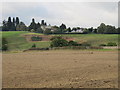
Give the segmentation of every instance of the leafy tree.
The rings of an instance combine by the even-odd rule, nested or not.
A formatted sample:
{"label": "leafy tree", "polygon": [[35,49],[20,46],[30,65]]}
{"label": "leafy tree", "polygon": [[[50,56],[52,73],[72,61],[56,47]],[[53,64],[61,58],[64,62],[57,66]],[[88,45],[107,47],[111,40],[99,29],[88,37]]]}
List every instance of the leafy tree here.
{"label": "leafy tree", "polygon": [[98,33],[103,34],[104,34],[104,32],[106,29],[106,25],[103,23],[101,23],[99,27],[97,29]]}
{"label": "leafy tree", "polygon": [[29,30],[34,29],[36,32],[37,26],[35,22],[34,18],[33,18],[31,23],[29,27]]}
{"label": "leafy tree", "polygon": [[71,32],[72,31],[70,27],[66,30],[69,32]]}
{"label": "leafy tree", "polygon": [[2,31],[8,31],[7,25],[7,21],[4,20],[2,24],[3,24],[2,29]]}
{"label": "leafy tree", "polygon": [[89,28],[88,29],[88,33],[92,33],[93,31],[93,27]]}
{"label": "leafy tree", "polygon": [[66,28],[66,25],[65,24],[61,24],[60,27],[61,33],[63,33]]}
{"label": "leafy tree", "polygon": [[84,34],[88,34],[89,33],[87,28],[84,28],[83,31]]}
{"label": "leafy tree", "polygon": [[74,27],[72,30],[73,31],[75,31],[76,33],[77,29],[77,28]]}
{"label": "leafy tree", "polygon": [[97,33],[97,29],[95,29],[94,28],[93,33]]}
{"label": "leafy tree", "polygon": [[116,30],[116,33],[119,34],[120,34],[120,28],[119,26]]}
{"label": "leafy tree", "polygon": [[21,22],[16,26],[16,30],[19,31],[27,31],[28,30],[26,25],[22,22]]}
{"label": "leafy tree", "polygon": [[105,34],[109,34],[116,33],[116,28],[114,27],[115,26],[107,25],[105,31],[104,32]]}
{"label": "leafy tree", "polygon": [[112,34],[117,33],[115,26],[107,25],[104,24],[104,23],[100,23],[102,24],[97,28],[98,33],[103,34]]}
{"label": "leafy tree", "polygon": [[57,26],[53,26],[52,29],[53,31],[52,32],[53,34],[57,34],[61,33],[61,31],[59,27]]}
{"label": "leafy tree", "polygon": [[80,29],[80,27],[77,27],[77,29]]}

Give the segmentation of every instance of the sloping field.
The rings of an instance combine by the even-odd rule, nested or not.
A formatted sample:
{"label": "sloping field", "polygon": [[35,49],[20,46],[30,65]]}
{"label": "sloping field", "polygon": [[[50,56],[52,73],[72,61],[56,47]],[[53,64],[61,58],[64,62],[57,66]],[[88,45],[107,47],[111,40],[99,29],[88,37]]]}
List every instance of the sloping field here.
{"label": "sloping field", "polygon": [[76,38],[76,41],[81,42],[86,42],[92,45],[93,46],[99,46],[101,44],[107,44],[109,42],[113,42],[118,44],[118,35],[116,34],[67,34],[65,35],[61,35],[63,36],[67,36],[71,37]]}
{"label": "sloping field", "polygon": [[[33,44],[36,44],[37,47],[41,47],[41,48],[45,47],[49,47],[50,45],[50,41],[44,41],[34,42],[30,42],[23,36],[28,35],[28,36],[31,35],[41,35],[45,36],[42,34],[34,33],[23,31],[8,31],[6,32],[0,32],[0,37],[1,35],[0,39],[1,37],[5,37],[8,41],[9,45],[8,43],[8,49],[11,50],[22,50],[30,48]],[[64,35],[59,35],[61,36],[68,37],[80,43],[85,42],[86,42],[92,45],[93,46],[99,46],[101,44],[107,44],[109,42],[113,42],[118,43],[118,35],[116,34],[62,34]],[[54,36],[56,35],[51,35]]]}
{"label": "sloping field", "polygon": [[2,33],[2,37],[6,38],[8,42],[8,49],[11,50],[22,50],[30,48],[33,44],[36,44],[37,47],[48,47],[49,46],[49,42],[48,41],[38,42],[28,42],[24,36],[22,36],[26,34],[27,35],[34,35],[32,34],[36,35],[40,35],[37,33],[32,33],[24,31],[8,31],[6,32],[0,32]]}
{"label": "sloping field", "polygon": [[117,88],[118,86],[118,81],[117,83],[118,77],[118,52],[116,51],[81,51],[75,50],[77,51],[69,50],[58,50],[54,51],[50,50],[52,51],[27,52],[21,53],[3,53],[3,84],[3,88]]}

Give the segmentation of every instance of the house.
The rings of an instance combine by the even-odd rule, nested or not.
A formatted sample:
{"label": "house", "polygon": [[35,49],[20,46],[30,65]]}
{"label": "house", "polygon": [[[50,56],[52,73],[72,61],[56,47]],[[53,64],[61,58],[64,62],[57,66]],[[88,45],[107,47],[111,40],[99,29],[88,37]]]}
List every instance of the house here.
{"label": "house", "polygon": [[77,29],[75,32],[74,30],[71,32],[75,33],[73,32],[79,33],[83,33],[83,29]]}

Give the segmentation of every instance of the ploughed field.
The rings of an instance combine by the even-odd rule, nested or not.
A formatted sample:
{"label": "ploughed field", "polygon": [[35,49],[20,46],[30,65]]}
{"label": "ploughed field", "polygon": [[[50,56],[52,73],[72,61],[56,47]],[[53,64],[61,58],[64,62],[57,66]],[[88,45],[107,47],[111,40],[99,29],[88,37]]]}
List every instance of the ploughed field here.
{"label": "ploughed field", "polygon": [[52,51],[39,51],[15,53],[3,53],[3,79],[2,83],[3,88],[117,88],[118,86],[118,81],[117,83],[118,77],[118,52],[116,51],[90,51],[70,50],[56,50]]}

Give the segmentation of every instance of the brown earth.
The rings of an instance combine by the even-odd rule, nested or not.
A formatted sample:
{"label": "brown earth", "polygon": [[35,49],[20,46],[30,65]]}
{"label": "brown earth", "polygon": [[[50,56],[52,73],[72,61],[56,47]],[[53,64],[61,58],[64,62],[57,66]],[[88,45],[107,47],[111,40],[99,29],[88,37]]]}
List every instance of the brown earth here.
{"label": "brown earth", "polygon": [[46,88],[44,87],[51,88],[117,88],[118,86],[117,79],[118,81],[118,52],[116,51],[91,51],[63,50],[59,50],[51,51],[53,50],[49,51],[41,51],[35,52],[37,51],[32,52],[14,53],[4,53],[3,56],[3,79],[2,84],[3,82],[3,88]]}
{"label": "brown earth", "polygon": [[[35,35],[33,34],[29,35],[31,34],[26,35],[26,34],[21,36],[25,37],[28,42],[37,42],[39,41],[32,41],[31,38],[32,37],[42,37],[42,40],[40,41],[50,41],[50,39],[54,36],[48,35]],[[72,41],[70,40],[74,41],[76,39],[69,37],[62,37],[68,41]]]}
{"label": "brown earth", "polygon": [[[33,41],[31,40],[31,37],[42,37],[42,40],[41,41],[50,41],[50,39],[52,36],[48,36],[48,35],[35,35],[33,34],[33,35],[23,35],[23,37],[25,37],[28,42],[36,42],[36,41]],[[37,42],[39,42],[37,41]]]}

